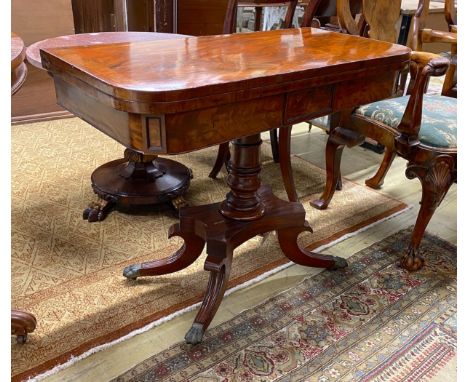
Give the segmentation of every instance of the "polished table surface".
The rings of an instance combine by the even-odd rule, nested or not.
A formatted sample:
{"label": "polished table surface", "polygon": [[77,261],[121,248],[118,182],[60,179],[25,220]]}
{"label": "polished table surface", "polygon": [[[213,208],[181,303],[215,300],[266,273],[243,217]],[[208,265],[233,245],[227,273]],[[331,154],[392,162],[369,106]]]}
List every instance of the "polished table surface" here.
{"label": "polished table surface", "polygon": [[174,39],[187,36],[178,34],[147,32],[101,32],[97,33],[86,33],[60,36],[47,39],[36,42],[27,47],[27,59],[30,64],[42,70],[43,68],[40,56],[40,50],[48,48],[60,48],[82,46],[87,46],[108,44],[126,42],[126,43],[142,41],[150,41],[168,39]]}
{"label": "polished table surface", "polygon": [[[71,94],[60,95],[63,88],[72,82],[75,87],[73,97],[86,102],[83,96],[88,92],[106,108],[110,118],[119,119],[119,112],[130,113],[126,121],[115,121],[112,126],[107,121],[94,118],[91,123],[126,146],[147,153],[181,153],[228,141],[245,134],[264,131],[290,123],[300,122],[313,115],[325,115],[336,109],[355,106],[355,97],[348,97],[349,86],[354,84],[353,90],[360,93],[360,101],[369,102],[379,98],[379,92],[388,96],[388,90],[382,83],[394,80],[387,75],[409,57],[409,49],[398,45],[309,28],[254,33],[186,38],[169,41],[153,41],[68,48],[50,48],[42,51],[43,66],[52,73],[57,73],[56,86],[59,102],[66,108],[75,108],[75,114],[89,120],[88,112],[69,104]],[[250,101],[251,110],[270,118],[253,132],[247,120],[251,116],[233,115],[238,129],[229,129],[219,113],[228,109],[214,111],[214,107]],[[316,110],[303,110],[298,103],[314,95],[299,92],[311,88],[318,89]],[[271,104],[257,105],[255,101],[268,97]],[[198,116],[196,110],[213,111],[210,115]],[[372,78],[376,83],[363,84],[362,78]],[[151,116],[142,121],[135,118],[136,114]],[[343,80],[352,81],[341,87]]]}
{"label": "polished table surface", "polygon": [[[220,103],[235,91],[281,84],[283,88],[293,81],[309,79],[331,73],[367,70],[371,66],[401,62],[401,57],[408,57],[408,49],[392,44],[309,28],[254,33],[186,38],[168,41],[163,40],[68,48],[47,48],[45,67],[54,62],[78,78],[107,94],[124,102],[134,102],[155,103],[153,109],[159,112],[171,111],[177,104],[184,100],[221,94],[221,98],[214,103]],[[121,104],[119,109],[134,112],[145,105]],[[188,108],[177,107],[178,111]]]}
{"label": "polished table surface", "polygon": [[222,300],[229,277],[234,249],[254,236],[275,230],[283,254],[297,264],[332,269],[347,267],[347,262],[343,258],[320,254],[300,248],[296,239],[303,232],[312,232],[301,203],[284,201],[274,196],[269,187],[261,185],[260,132],[281,128],[319,116],[354,108],[359,105],[392,96],[398,72],[409,63],[410,50],[402,46],[309,28],[302,28],[243,34],[184,38],[171,41],[153,41],[67,48],[50,48],[41,51],[42,62],[54,79],[59,103],[97,128],[128,147],[145,154],[164,153],[173,154],[191,151],[232,140],[233,152],[228,168],[227,184],[230,189],[223,202],[179,209],[179,222],[170,228],[169,237],[180,236],[185,244],[173,255],[167,258],[126,267],[123,275],[129,279],[172,273],[187,267],[199,257],[206,245],[205,269],[211,273],[202,304],[193,324],[185,337],[188,344],[200,343]]}

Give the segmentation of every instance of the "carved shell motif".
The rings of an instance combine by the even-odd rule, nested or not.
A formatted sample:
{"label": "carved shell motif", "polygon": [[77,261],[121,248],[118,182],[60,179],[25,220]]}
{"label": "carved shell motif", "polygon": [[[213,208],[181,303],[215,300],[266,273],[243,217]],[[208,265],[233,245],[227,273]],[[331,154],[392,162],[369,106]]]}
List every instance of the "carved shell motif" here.
{"label": "carved shell motif", "polygon": [[433,185],[437,189],[443,189],[447,188],[451,184],[452,170],[453,165],[447,160],[437,160],[432,163],[429,171],[426,176],[426,181]]}

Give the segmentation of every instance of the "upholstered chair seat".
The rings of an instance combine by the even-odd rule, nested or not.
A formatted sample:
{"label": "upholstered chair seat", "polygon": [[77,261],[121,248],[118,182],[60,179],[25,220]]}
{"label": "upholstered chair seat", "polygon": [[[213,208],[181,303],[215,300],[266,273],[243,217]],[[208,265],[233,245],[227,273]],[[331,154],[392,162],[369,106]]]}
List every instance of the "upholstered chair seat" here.
{"label": "upholstered chair seat", "polygon": [[[419,139],[422,144],[432,147],[443,148],[457,148],[457,99],[438,95],[424,95],[421,128],[419,134]],[[372,120],[377,121],[393,128],[397,128],[400,123],[406,108],[410,96],[404,96],[376,102],[362,106],[355,111],[356,115],[361,115]]]}

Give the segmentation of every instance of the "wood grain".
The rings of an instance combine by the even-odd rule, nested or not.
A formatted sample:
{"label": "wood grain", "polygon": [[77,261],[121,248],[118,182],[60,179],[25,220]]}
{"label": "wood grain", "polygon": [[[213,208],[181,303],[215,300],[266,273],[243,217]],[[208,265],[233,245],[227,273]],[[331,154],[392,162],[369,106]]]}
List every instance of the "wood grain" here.
{"label": "wood grain", "polygon": [[[45,65],[55,78],[59,103],[127,147],[147,154],[180,153],[230,141],[234,138],[277,128],[315,116],[325,115],[334,111],[391,96],[397,68],[409,57],[409,50],[401,46],[310,28],[294,30],[282,30],[249,34],[183,38],[172,41],[152,41],[60,49],[44,49],[42,58],[47,61]],[[158,148],[147,144],[151,139],[141,118],[134,118],[139,114],[165,120],[161,127],[166,141]],[[303,101],[311,96],[313,103]],[[165,51],[164,55],[151,53]]]}
{"label": "wood grain", "polygon": [[84,47],[89,46],[110,44],[119,43],[126,43],[142,41],[148,41],[172,39],[181,38],[186,36],[169,33],[137,32],[102,32],[98,33],[87,33],[68,35],[56,37],[39,41],[29,46],[26,51],[27,60],[32,65],[40,69],[43,69],[40,55],[40,49],[61,48],[76,47],[80,46]]}
{"label": "wood grain", "polygon": [[43,65],[53,74],[63,72],[96,89],[104,99],[112,99],[117,109],[138,112],[140,108],[138,103],[152,104],[163,113],[175,104],[180,104],[179,111],[188,109],[182,103],[196,97],[200,101],[206,96],[212,105],[227,102],[237,90],[277,88],[281,91],[296,86],[301,81],[323,78],[328,75],[336,76],[337,81],[343,73],[358,72],[381,65],[401,65],[401,60],[410,57],[407,48],[383,42],[364,39],[311,28],[302,28],[243,34],[184,38],[173,41],[152,41],[61,49],[55,48],[42,50]]}

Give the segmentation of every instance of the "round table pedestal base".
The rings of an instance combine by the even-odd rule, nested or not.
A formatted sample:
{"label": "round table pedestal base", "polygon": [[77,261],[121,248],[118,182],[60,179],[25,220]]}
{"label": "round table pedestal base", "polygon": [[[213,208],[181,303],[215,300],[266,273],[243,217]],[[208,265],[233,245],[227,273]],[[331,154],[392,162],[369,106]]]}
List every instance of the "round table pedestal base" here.
{"label": "round table pedestal base", "polygon": [[99,196],[98,201],[92,203],[83,211],[83,218],[91,222],[101,221],[105,219],[109,212],[116,208],[129,212],[137,206],[150,205],[170,202],[176,209],[187,204],[182,196],[188,189],[192,175],[191,170],[179,162],[164,158],[144,156],[144,161],[135,161],[124,158],[106,163],[95,170],[91,177],[93,191]]}

